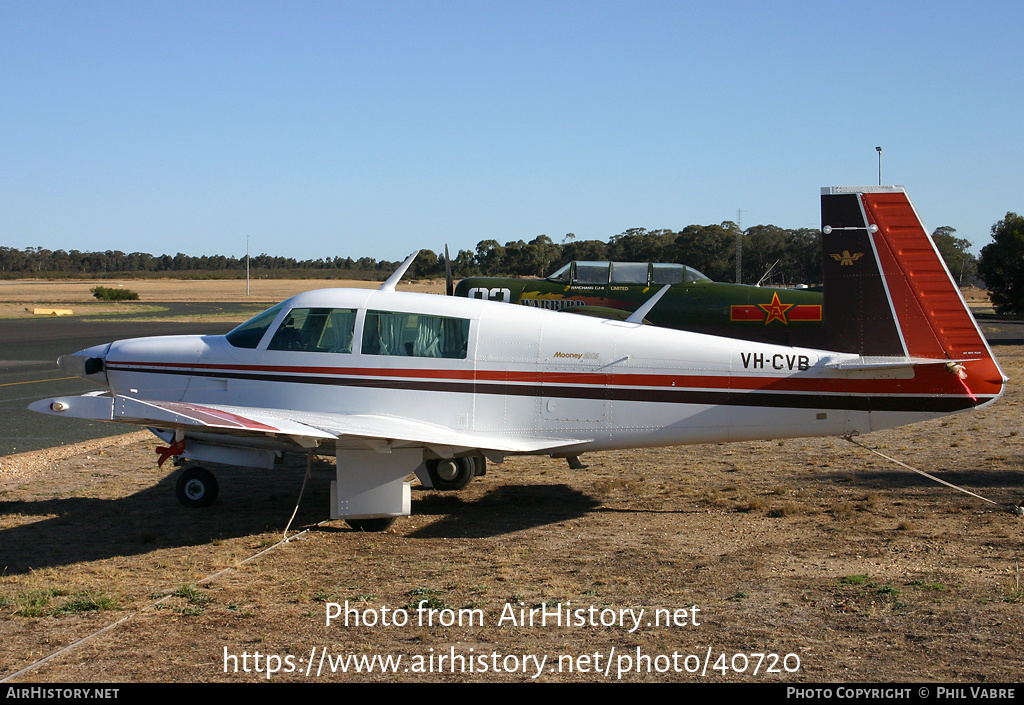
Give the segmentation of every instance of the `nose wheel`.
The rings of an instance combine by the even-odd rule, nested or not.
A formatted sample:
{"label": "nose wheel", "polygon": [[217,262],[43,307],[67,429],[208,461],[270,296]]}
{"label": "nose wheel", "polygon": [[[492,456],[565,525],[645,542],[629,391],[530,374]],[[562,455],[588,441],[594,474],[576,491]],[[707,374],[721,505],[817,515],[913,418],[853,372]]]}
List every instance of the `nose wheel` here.
{"label": "nose wheel", "polygon": [[176,486],[176,493],[181,504],[187,507],[208,507],[212,505],[218,496],[218,484],[214,475],[203,467],[194,466],[185,469],[178,478]]}

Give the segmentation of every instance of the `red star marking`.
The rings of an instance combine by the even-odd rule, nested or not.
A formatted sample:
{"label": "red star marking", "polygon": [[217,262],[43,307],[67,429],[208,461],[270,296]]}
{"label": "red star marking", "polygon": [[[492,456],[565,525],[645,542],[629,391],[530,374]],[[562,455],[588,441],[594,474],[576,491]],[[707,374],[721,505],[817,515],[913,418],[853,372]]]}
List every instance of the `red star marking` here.
{"label": "red star marking", "polygon": [[773,300],[768,304],[756,304],[767,313],[767,318],[765,325],[769,324],[774,320],[780,320],[784,325],[788,325],[788,321],[786,313],[795,304],[785,304],[781,303],[777,293],[773,293]]}

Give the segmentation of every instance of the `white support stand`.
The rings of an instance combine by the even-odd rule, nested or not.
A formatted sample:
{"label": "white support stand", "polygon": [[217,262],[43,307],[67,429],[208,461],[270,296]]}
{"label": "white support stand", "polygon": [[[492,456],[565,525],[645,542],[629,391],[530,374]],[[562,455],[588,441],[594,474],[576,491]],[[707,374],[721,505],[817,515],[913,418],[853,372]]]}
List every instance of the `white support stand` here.
{"label": "white support stand", "polygon": [[406,516],[411,513],[411,483],[404,480],[424,461],[422,449],[398,449],[383,453],[373,450],[346,450],[336,453],[337,480],[331,484],[331,519],[361,519]]}

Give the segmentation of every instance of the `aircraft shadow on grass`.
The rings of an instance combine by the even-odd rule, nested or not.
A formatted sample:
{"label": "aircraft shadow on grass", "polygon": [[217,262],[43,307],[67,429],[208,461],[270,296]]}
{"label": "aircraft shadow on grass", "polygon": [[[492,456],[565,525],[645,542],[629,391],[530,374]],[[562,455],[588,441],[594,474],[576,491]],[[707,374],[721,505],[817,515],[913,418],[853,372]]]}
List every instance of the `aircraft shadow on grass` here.
{"label": "aircraft shadow on grass", "polygon": [[[175,498],[176,470],[146,489],[116,500],[79,496],[0,503],[0,519],[9,524],[16,515],[45,517],[0,531],[0,545],[7,547],[0,556],[0,573],[12,576],[36,570],[118,557],[141,556],[164,549],[208,545],[215,541],[271,532],[280,534],[286,526],[300,492],[305,465],[281,471],[226,472],[221,475],[221,499],[209,510],[183,508]],[[501,486],[470,502],[452,494],[414,492],[413,504],[417,512],[440,517],[437,522],[408,534],[410,538],[484,538],[575,519],[595,510],[601,502],[565,485],[535,486]],[[324,508],[328,506],[333,465],[316,461],[290,533],[325,520]],[[355,533],[354,528],[335,529],[330,524],[322,530]]]}

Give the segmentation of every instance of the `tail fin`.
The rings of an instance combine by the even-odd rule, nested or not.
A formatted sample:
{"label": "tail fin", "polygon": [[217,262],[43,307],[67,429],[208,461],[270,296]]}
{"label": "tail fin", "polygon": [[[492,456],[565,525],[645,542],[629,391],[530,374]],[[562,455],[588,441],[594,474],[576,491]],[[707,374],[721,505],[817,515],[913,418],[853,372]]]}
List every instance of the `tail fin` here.
{"label": "tail fin", "polygon": [[961,377],[972,396],[991,398],[1001,393],[1005,377],[932,240],[922,224],[903,187],[878,187],[824,187],[821,195],[825,329],[829,348],[861,355],[946,360],[963,365]]}

